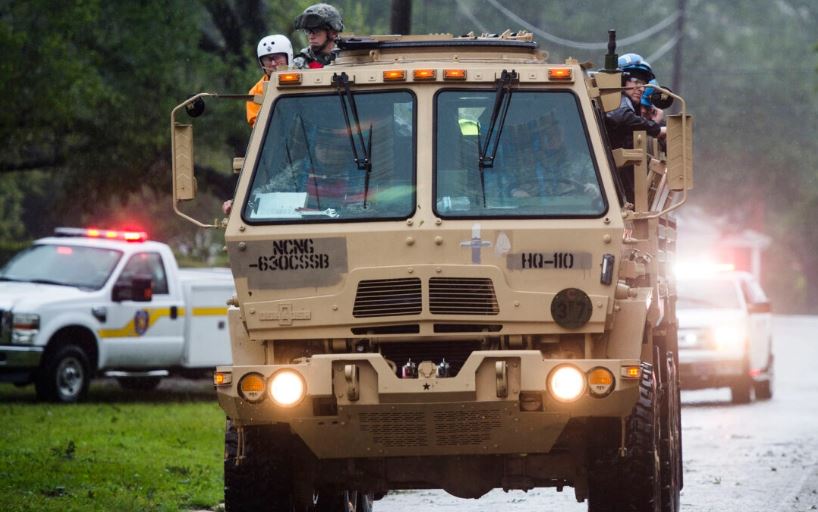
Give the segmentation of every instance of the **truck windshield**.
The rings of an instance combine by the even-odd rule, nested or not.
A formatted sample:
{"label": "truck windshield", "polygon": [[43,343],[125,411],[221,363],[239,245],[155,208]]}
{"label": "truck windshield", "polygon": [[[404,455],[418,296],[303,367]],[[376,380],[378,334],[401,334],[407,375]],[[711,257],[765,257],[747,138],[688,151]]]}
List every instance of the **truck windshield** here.
{"label": "truck windshield", "polygon": [[602,215],[607,208],[587,136],[575,96],[571,92],[515,90],[509,100],[505,121],[494,129],[499,132],[496,155],[490,167],[481,168],[479,147],[485,143],[496,94],[494,90],[444,90],[436,96],[435,153],[435,209],[439,216],[452,218],[465,217],[596,217]]}
{"label": "truck windshield", "polygon": [[681,279],[677,280],[677,309],[740,309],[739,291],[733,280],[712,278]]}
{"label": "truck windshield", "polygon": [[[371,159],[371,171],[359,169],[356,163],[343,113],[341,100],[337,94],[284,96],[277,99],[267,130],[248,196],[242,212],[244,219],[250,223],[283,222],[321,222],[355,220],[382,220],[407,218],[413,213],[415,202],[414,96],[408,92],[354,93],[362,134],[368,145]],[[366,172],[371,173],[366,187]]]}
{"label": "truck windshield", "polygon": [[122,256],[122,252],[114,250],[70,245],[59,245],[43,244],[33,246],[19,253],[0,270],[0,281],[15,281],[62,285],[96,290],[102,288]]}

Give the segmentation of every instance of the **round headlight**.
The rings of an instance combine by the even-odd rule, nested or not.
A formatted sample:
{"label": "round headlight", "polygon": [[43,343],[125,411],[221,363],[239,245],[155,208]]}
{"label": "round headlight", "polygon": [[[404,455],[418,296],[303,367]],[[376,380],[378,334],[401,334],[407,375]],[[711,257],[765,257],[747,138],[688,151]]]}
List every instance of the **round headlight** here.
{"label": "round headlight", "polygon": [[294,370],[281,370],[273,375],[269,383],[269,389],[271,397],[277,405],[284,407],[289,407],[297,404],[306,396],[306,384],[302,376]]}
{"label": "round headlight", "polygon": [[615,381],[612,372],[606,368],[602,367],[596,367],[588,372],[588,385],[590,394],[597,398],[601,398],[610,394],[613,390],[615,386]]}
{"label": "round headlight", "polygon": [[258,403],[264,399],[265,382],[263,376],[258,373],[248,373],[241,378],[238,385],[238,391],[241,397],[252,403]]}
{"label": "round headlight", "polygon": [[586,385],[586,379],[585,374],[575,367],[566,365],[556,367],[551,373],[547,379],[548,389],[554,398],[562,402],[571,402],[576,400],[585,393]]}

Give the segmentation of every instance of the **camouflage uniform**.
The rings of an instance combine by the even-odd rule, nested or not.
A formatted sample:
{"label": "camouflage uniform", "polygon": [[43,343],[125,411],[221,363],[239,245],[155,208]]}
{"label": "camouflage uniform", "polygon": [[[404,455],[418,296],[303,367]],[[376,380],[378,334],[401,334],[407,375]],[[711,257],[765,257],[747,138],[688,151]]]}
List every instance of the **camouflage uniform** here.
{"label": "camouflage uniform", "polygon": [[293,59],[293,68],[297,69],[312,68],[320,68],[330,64],[334,61],[339,51],[336,47],[328,54],[321,53],[317,54],[313,52],[312,48],[308,46],[302,49]]}

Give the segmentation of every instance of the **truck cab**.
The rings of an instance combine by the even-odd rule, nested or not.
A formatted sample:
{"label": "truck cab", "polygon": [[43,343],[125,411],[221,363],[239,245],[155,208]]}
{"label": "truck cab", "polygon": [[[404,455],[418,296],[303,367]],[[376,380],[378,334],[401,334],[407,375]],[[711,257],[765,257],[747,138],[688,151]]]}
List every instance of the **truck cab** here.
{"label": "truck cab", "polygon": [[118,378],[124,388],[152,389],[172,370],[206,369],[230,361],[226,324],[226,302],[234,288],[227,270],[183,270],[178,268],[174,255],[166,244],[147,240],[145,233],[81,228],[57,228],[54,236],[40,239],[12,259],[0,272],[0,314],[3,320],[0,334],[0,378],[21,385],[34,382],[39,398],[70,402],[83,398],[92,377],[102,375]]}
{"label": "truck cab", "polygon": [[[373,499],[393,489],[442,488],[455,496],[477,498],[494,488],[575,487],[576,497],[603,511],[610,501],[641,510],[666,502],[665,511],[677,505],[681,474],[673,284],[664,267],[673,252],[674,224],[668,213],[684,201],[690,173],[672,162],[688,164],[686,116],[674,122],[671,154],[651,158],[644,133],[633,150],[612,152],[604,128],[604,110],[620,100],[621,80],[615,70],[594,75],[574,60],[552,64],[529,35],[507,33],[500,36],[391,36],[347,39],[334,65],[321,69],[277,73],[269,83],[241,170],[233,209],[226,223],[226,239],[238,302],[229,311],[234,365],[218,367],[215,376],[220,406],[226,411],[225,499],[228,509],[261,510],[351,502],[365,511]],[[174,121],[175,205],[192,198],[192,127]],[[616,165],[637,166],[636,206],[624,203]],[[255,476],[273,471],[277,477],[255,485]],[[197,94],[176,110],[205,97]],[[623,471],[630,463],[640,471]]]}

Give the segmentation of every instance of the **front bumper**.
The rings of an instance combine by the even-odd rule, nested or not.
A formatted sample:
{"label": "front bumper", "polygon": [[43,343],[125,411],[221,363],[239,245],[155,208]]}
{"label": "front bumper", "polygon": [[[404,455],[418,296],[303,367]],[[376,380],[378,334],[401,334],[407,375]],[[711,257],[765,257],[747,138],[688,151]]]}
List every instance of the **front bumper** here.
{"label": "front bumper", "polygon": [[0,382],[25,382],[29,380],[34,371],[38,368],[43,355],[44,348],[32,346],[0,345]]}
{"label": "front bumper", "polygon": [[[549,453],[570,419],[584,417],[624,417],[630,413],[638,397],[638,379],[621,378],[621,367],[639,365],[639,360],[544,360],[539,351],[478,351],[471,353],[456,377],[399,379],[382,356],[376,353],[316,355],[301,364],[219,367],[219,371],[232,371],[232,384],[217,388],[220,406],[237,425],[287,423],[319,459],[399,456]],[[266,379],[282,368],[294,369],[303,376],[307,387],[307,397],[291,409],[279,407],[268,397],[256,405],[243,400],[237,392],[238,382],[245,373],[258,372]],[[600,366],[608,368],[615,376],[614,390],[605,398],[595,398],[586,393],[573,403],[562,403],[551,397],[545,384],[549,373],[560,364],[570,364],[585,372]],[[357,367],[358,382],[349,382],[349,366]],[[357,388],[358,400],[350,400],[351,391]],[[534,410],[523,410],[540,401],[542,405]]]}
{"label": "front bumper", "polygon": [[682,388],[691,390],[729,386],[749,377],[748,370],[743,355],[733,355],[729,356],[715,351],[697,350],[699,351],[680,351],[679,374]]}

